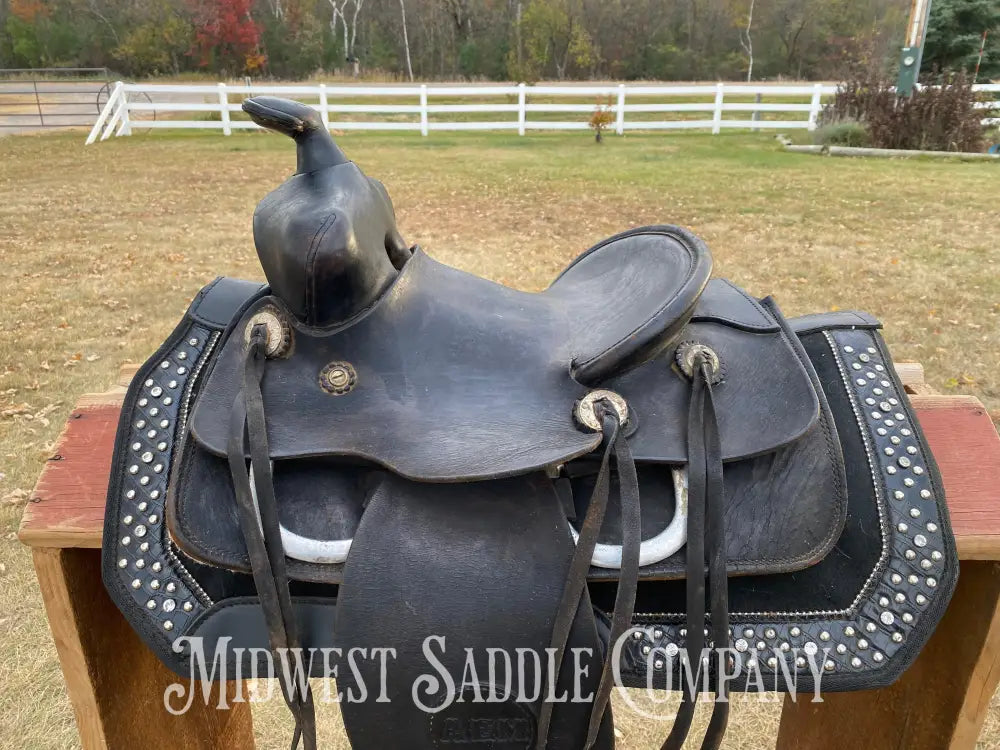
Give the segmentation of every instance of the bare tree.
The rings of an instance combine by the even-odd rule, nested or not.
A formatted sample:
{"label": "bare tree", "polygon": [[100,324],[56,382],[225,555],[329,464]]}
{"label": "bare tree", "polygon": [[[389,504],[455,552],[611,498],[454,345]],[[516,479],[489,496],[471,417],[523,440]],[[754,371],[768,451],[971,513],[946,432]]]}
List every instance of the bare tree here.
{"label": "bare tree", "polygon": [[[342,25],[345,59],[353,64],[353,72],[356,77],[359,73],[359,61],[355,51],[358,22],[365,0],[328,0],[332,13],[330,25],[332,32],[336,33],[338,22]],[[349,24],[347,14],[349,6],[353,6],[353,11]]]}
{"label": "bare tree", "polygon": [[752,76],[754,60],[751,33],[755,0],[750,0],[746,26],[740,32],[740,43],[748,58],[747,82],[752,81]]}
{"label": "bare tree", "polygon": [[405,3],[404,0],[399,0],[400,4],[403,34],[406,62],[409,79],[412,83],[414,79],[411,60],[409,42],[406,19]]}

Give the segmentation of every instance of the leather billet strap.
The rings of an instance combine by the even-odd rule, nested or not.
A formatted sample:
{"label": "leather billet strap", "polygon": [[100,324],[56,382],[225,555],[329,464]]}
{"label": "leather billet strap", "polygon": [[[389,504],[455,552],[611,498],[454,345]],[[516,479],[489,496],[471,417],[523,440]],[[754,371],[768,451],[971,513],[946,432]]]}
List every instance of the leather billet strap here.
{"label": "leather billet strap", "polygon": [[[604,441],[604,450],[599,471],[569,569],[553,626],[551,646],[555,653],[555,671],[561,666],[574,616],[587,583],[587,575],[607,509],[610,492],[610,463],[613,456],[618,467],[622,520],[622,547],[620,576],[606,657],[591,711],[585,748],[594,747],[613,686],[612,656],[615,652],[613,645],[630,625],[636,597],[641,539],[641,521],[637,475],[617,407],[609,401],[598,401],[594,406],[595,415],[599,418]],[[536,737],[536,750],[545,750],[554,704],[547,702],[542,705]]]}
{"label": "leather billet strap", "polygon": [[[265,416],[260,384],[265,369],[267,337],[265,326],[257,325],[250,331],[250,339],[244,355],[242,386],[235,399],[231,413],[228,458],[238,506],[241,527],[251,561],[252,573],[267,627],[271,649],[289,676],[288,681],[277,676],[283,695],[295,719],[295,731],[291,745],[294,750],[302,737],[305,750],[316,750],[316,726],[313,702],[308,682],[302,691],[292,678],[293,672],[287,660],[301,647],[296,619],[291,599],[269,460]],[[252,484],[247,468],[245,453],[248,442],[254,475]]]}

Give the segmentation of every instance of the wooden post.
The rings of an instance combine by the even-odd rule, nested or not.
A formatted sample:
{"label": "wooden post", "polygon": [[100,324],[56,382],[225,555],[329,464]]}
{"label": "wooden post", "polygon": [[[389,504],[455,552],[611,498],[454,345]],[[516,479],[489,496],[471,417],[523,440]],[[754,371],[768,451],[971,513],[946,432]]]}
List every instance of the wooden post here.
{"label": "wooden post", "polygon": [[226,84],[221,82],[218,85],[218,97],[220,108],[220,117],[224,135],[228,136],[232,134],[231,125],[230,114],[228,106],[228,97]]}
{"label": "wooden post", "polygon": [[625,106],[626,88],[625,84],[619,84],[618,91],[616,122],[616,135],[624,135],[625,113]]}
{"label": "wooden post", "polygon": [[526,110],[526,85],[522,81],[518,86],[518,136],[525,136]]}
{"label": "wooden post", "polygon": [[420,127],[422,136],[427,136],[429,132],[427,104],[427,88],[426,84],[421,84],[420,89]]}
{"label": "wooden post", "polygon": [[725,83],[717,83],[715,99],[715,106],[714,111],[712,133],[718,135],[721,131],[721,125],[723,109],[724,93]]}

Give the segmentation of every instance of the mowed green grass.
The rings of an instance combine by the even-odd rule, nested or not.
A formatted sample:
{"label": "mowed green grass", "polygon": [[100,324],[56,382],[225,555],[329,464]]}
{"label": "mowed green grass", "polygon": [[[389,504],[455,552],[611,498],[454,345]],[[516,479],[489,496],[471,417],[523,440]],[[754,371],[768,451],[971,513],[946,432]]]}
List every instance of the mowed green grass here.
{"label": "mowed green grass", "polygon": [[[715,257],[715,271],[759,295],[773,294],[788,315],[857,307],[879,316],[897,359],[922,361],[930,383],[944,393],[975,393],[996,416],[1000,411],[1000,228],[997,221],[998,164],[834,159],[783,153],[769,134],[628,135],[596,146],[590,133],[527,136],[463,134],[448,135],[352,134],[338,138],[349,155],[390,189],[404,236],[441,260],[519,288],[540,290],[578,253],[609,234],[642,224],[677,223],[705,237]],[[0,636],[0,746],[39,748],[74,747],[78,740],[28,555],[15,536],[24,501],[74,401],[83,393],[106,390],[123,362],[141,362],[159,345],[199,288],[219,273],[261,279],[251,237],[251,214],[258,199],[294,169],[294,150],[288,140],[266,133],[149,135],[137,128],[136,135],[84,148],[82,134],[0,138],[0,326]],[[738,702],[726,748],[756,748],[772,745],[781,703],[762,704]],[[658,747],[667,726],[637,719],[619,704],[620,746],[627,749]],[[260,747],[286,747],[290,727],[280,700],[255,709]],[[345,747],[334,706],[321,708],[324,746]],[[981,747],[1000,748],[1000,709],[994,708]],[[158,704],[159,696],[136,696],[137,711],[142,700]]]}

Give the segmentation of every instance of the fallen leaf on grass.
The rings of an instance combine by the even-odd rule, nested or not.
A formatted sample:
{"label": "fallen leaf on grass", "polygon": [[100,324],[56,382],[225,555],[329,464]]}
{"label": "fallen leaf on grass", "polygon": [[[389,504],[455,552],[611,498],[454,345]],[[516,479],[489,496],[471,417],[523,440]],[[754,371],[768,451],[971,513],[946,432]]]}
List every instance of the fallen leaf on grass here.
{"label": "fallen leaf on grass", "polygon": [[26,504],[30,494],[27,490],[21,489],[15,489],[0,498],[0,504],[10,506],[16,506]]}

